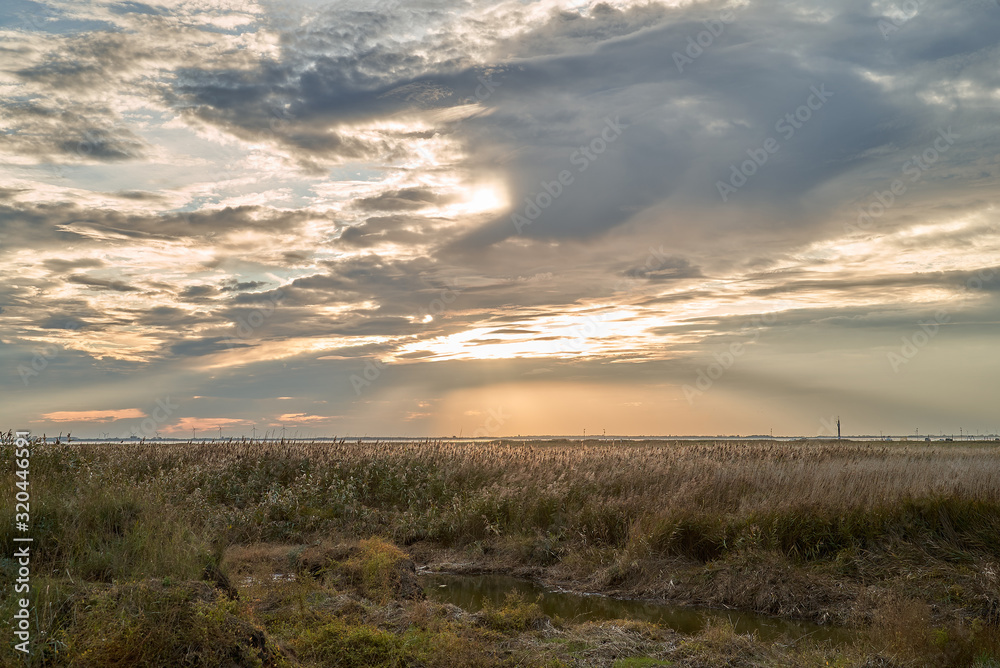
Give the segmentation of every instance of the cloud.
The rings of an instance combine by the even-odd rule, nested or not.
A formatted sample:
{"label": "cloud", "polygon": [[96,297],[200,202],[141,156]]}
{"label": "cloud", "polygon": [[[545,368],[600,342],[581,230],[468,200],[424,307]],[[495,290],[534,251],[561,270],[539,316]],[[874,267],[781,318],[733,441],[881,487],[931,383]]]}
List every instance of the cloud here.
{"label": "cloud", "polygon": [[139,290],[136,287],[129,285],[122,281],[94,278],[79,274],[74,274],[66,279],[68,282],[96,288],[105,289],[120,292],[133,292]]}
{"label": "cloud", "polygon": [[79,269],[100,268],[105,266],[104,262],[95,258],[85,258],[70,260],[55,258],[43,261],[43,266],[53,272],[62,274],[70,272],[75,269]]}
{"label": "cloud", "polygon": [[55,422],[67,422],[100,423],[111,422],[123,419],[136,419],[145,417],[145,415],[141,410],[135,409],[121,409],[116,410],[74,411],[60,411],[43,414],[42,418]]}
{"label": "cloud", "polygon": [[442,196],[427,188],[407,188],[390,192],[385,192],[373,197],[360,198],[354,202],[354,206],[359,209],[369,211],[398,211],[420,209],[425,208],[430,205],[438,205],[448,203],[455,199]]}
{"label": "cloud", "polygon": [[36,326],[43,329],[53,329],[78,330],[87,326],[87,322],[71,314],[52,314],[47,316],[41,321],[36,323]]}
{"label": "cloud", "polygon": [[[377,424],[452,430],[444,414],[489,410],[455,397],[467,387],[490,392],[517,382],[533,397],[537,388],[642,386],[646,393],[615,405],[672,405],[666,394],[761,313],[778,316],[724,383],[715,415],[750,415],[755,393],[809,408],[858,396],[838,380],[806,382],[793,373],[827,378],[849,368],[865,387],[890,387],[880,355],[938,307],[954,315],[945,335],[911,367],[926,386],[944,387],[959,345],[979,346],[996,320],[996,264],[997,42],[1000,14],[993,5],[926,6],[887,37],[878,29],[884,6],[847,0],[818,9],[795,0],[761,4],[430,0],[412,3],[250,4],[48,3],[38,26],[6,31],[0,145],[8,178],[0,192],[0,258],[13,278],[0,288],[5,328],[3,357],[15,381],[41,345],[60,352],[18,400],[53,403],[54,368],[68,393],[111,379],[92,401],[116,407],[135,393],[130,378],[140,372],[189,398],[193,414],[294,419],[323,430]],[[369,392],[357,396],[348,379],[373,358],[387,366]],[[908,181],[944,127],[959,138]],[[858,227],[859,211],[883,207],[869,226]],[[708,424],[688,407],[671,419]],[[266,401],[280,394],[291,403],[278,414]],[[951,415],[971,410],[941,397]],[[675,429],[648,417],[642,429]],[[888,200],[897,179],[907,188]],[[818,107],[816,89],[832,93]],[[733,187],[724,202],[719,183]]]}

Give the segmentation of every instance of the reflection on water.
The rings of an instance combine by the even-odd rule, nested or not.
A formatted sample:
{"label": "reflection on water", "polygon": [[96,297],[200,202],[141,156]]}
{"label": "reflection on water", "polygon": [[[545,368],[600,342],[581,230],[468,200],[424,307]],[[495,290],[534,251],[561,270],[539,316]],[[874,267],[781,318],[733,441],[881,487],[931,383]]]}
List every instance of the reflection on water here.
{"label": "reflection on water", "polygon": [[573,622],[624,619],[656,623],[685,634],[693,634],[702,629],[711,618],[726,620],[733,624],[738,633],[755,633],[763,640],[768,641],[791,637],[796,638],[808,635],[813,639],[845,643],[853,640],[853,635],[849,630],[777,619],[750,613],[687,607],[548,590],[528,580],[500,575],[461,575],[432,573],[421,575],[421,581],[429,599],[450,603],[472,612],[481,610],[485,601],[500,604],[509,592],[519,592],[529,601],[537,600],[545,615]]}

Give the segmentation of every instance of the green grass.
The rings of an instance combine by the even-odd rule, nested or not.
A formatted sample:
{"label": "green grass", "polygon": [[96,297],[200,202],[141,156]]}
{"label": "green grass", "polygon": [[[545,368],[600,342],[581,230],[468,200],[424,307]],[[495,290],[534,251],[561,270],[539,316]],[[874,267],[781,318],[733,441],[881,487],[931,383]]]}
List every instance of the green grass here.
{"label": "green grass", "polygon": [[508,635],[523,633],[530,630],[541,628],[547,620],[537,602],[527,602],[520,593],[513,592],[506,595],[504,603],[498,606],[493,605],[486,601],[482,613],[483,623],[489,628]]}
{"label": "green grass", "polygon": [[[913,666],[990,666],[1000,655],[1000,599],[997,576],[1000,553],[1000,458],[996,446],[708,443],[599,445],[543,444],[423,444],[59,445],[35,443],[31,471],[34,599],[35,665],[158,665],[160,655],[179,665],[224,665],[228,661],[326,665],[445,666],[454,655],[478,665],[499,666],[512,661],[575,662],[605,646],[576,637],[586,648],[572,653],[539,637],[548,624],[535,603],[513,599],[484,611],[477,621],[420,623],[416,607],[393,626],[371,611],[419,605],[407,591],[407,544],[488,556],[508,567],[546,568],[608,588],[659,585],[682,571],[704,591],[720,590],[720,603],[781,608],[781,602],[757,601],[766,588],[786,587],[789,600],[841,587],[875,644]],[[259,608],[263,603],[197,596],[199,579],[223,583],[227,548],[266,542],[287,546],[279,571],[299,570],[298,599],[276,616]],[[336,617],[312,608],[332,592],[351,599],[353,613]],[[5,555],[14,551],[13,507],[0,509],[0,544]],[[706,635],[697,651],[726,653],[744,641],[726,636],[715,647]],[[9,618],[15,602],[9,588],[0,593],[0,613]],[[0,438],[0,461],[11,462],[13,444]],[[0,646],[0,664],[18,660],[10,646]],[[17,565],[3,556],[0,574],[9,578]],[[636,666],[649,659],[638,652],[620,665]],[[1,469],[0,482],[13,490],[13,472]],[[329,538],[339,548],[325,553],[317,547]]]}
{"label": "green grass", "polygon": [[33,665],[91,668],[152,668],[162,666],[202,666],[210,668],[236,665],[263,668],[289,665],[278,656],[264,631],[245,618],[237,604],[220,597],[207,584],[196,582],[175,582],[165,579],[100,585],[44,580],[40,581],[42,611],[35,616]]}

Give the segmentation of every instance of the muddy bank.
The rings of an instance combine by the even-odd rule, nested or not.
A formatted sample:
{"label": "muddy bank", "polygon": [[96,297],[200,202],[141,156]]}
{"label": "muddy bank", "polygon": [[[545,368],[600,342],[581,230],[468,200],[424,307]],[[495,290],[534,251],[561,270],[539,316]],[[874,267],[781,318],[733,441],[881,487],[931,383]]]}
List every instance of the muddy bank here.
{"label": "muddy bank", "polygon": [[[621,552],[568,551],[547,566],[526,562],[523,549],[500,542],[457,549],[421,541],[403,549],[379,539],[359,540],[332,536],[303,544],[255,544],[230,547],[223,562],[236,582],[247,580],[256,591],[257,609],[282,619],[303,604],[303,588],[313,591],[314,602],[337,620],[332,625],[361,624],[393,633],[398,644],[433,617],[448,625],[447,633],[473,633],[481,652],[516,649],[548,666],[607,666],[624,657],[664,660],[678,666],[904,666],[987,666],[972,660],[1000,648],[997,637],[995,563],[951,563],[922,554],[867,555],[863,565],[842,560],[798,562],[767,552],[735,555],[705,563],[682,559],[624,559]],[[472,575],[499,574],[522,579],[487,602],[462,604],[447,596],[428,595],[419,582],[433,579],[435,573]],[[616,598],[628,608],[671,607],[677,616],[654,614],[655,619],[609,611],[547,608],[545,595],[552,590]],[[713,608],[697,629],[678,630],[675,617],[689,617]],[[767,617],[747,627],[748,612]],[[294,572],[295,578],[272,578],[275,572]],[[495,646],[494,631],[500,631],[508,639]],[[616,644],[627,636],[627,650]],[[821,626],[802,628],[802,621]],[[301,629],[310,635],[311,621]],[[850,638],[833,636],[846,630]],[[456,586],[445,579],[437,585]]]}
{"label": "muddy bank", "polygon": [[841,628],[788,620],[739,611],[704,608],[593,594],[582,594],[542,586],[533,581],[512,576],[492,574],[464,575],[423,571],[419,574],[427,598],[434,601],[453,604],[473,613],[502,606],[508,596],[515,595],[537,604],[543,614],[559,623],[573,624],[629,621],[654,624],[662,628],[688,635],[695,635],[704,631],[713,624],[729,625],[736,634],[752,634],[765,643],[807,637],[817,641],[828,641],[837,645],[848,645],[857,640],[857,634]]}
{"label": "muddy bank", "polygon": [[484,554],[469,550],[455,550],[418,542],[407,549],[421,571],[466,574],[500,574],[529,579],[546,587],[584,594],[595,594],[674,605],[736,610],[785,619],[857,629],[868,627],[885,613],[885,607],[897,608],[905,604],[925,606],[930,619],[937,622],[975,620],[992,625],[1000,624],[1000,592],[997,563],[986,560],[976,563],[954,563],[920,554],[865,555],[864,561],[799,563],[774,553],[735,555],[705,564],[685,558],[626,560],[611,554],[571,554],[548,566],[523,563],[515,552],[498,548]]}

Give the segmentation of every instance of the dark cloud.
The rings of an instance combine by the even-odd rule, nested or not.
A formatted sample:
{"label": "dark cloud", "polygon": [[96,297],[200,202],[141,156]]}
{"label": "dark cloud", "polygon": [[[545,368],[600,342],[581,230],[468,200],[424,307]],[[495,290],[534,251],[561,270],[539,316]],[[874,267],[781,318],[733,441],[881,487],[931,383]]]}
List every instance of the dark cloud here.
{"label": "dark cloud", "polygon": [[[10,153],[30,156],[43,160],[59,162],[112,162],[138,159],[144,157],[147,147],[146,143],[129,128],[116,123],[115,113],[106,108],[76,106],[72,109],[61,109],[42,102],[4,104],[5,115],[18,132],[0,136],[0,149]],[[76,82],[82,73],[66,71],[60,74]],[[33,74],[20,71],[21,78],[33,78]]]}
{"label": "dark cloud", "polygon": [[108,238],[120,240],[150,240],[179,241],[187,239],[210,239],[218,235],[249,230],[265,232],[292,231],[309,219],[322,217],[307,211],[280,211],[267,207],[253,206],[227,207],[219,210],[184,213],[142,214],[129,214],[108,209],[84,208],[68,202],[55,202],[43,204],[0,205],[0,233],[6,234],[5,245],[38,249],[70,242],[81,245],[105,246],[109,243]]}
{"label": "dark cloud", "polygon": [[162,12],[155,7],[139,2],[128,1],[111,4],[109,8],[112,12],[119,14],[133,13],[151,15],[158,15]]}
{"label": "dark cloud", "polygon": [[[809,7],[792,0],[738,7],[724,25],[722,2],[616,8],[604,3],[534,15],[535,3],[421,0],[388,5],[344,2],[313,7],[307,17],[259,17],[251,24],[195,6],[172,8],[127,1],[108,6],[114,24],[74,34],[31,35],[2,48],[17,61],[18,95],[0,103],[6,124],[0,145],[18,179],[0,191],[0,252],[15,278],[0,285],[6,359],[28,356],[39,330],[64,341],[97,333],[122,348],[106,355],[67,351],[53,366],[74,371],[64,391],[78,393],[104,374],[118,382],[142,368],[144,389],[161,373],[172,391],[224,397],[216,406],[244,415],[273,409],[254,399],[295,396],[293,411],[341,418],[394,394],[429,397],[504,382],[646,384],[658,398],[664,384],[690,382],[713,354],[758,332],[747,354],[719,385],[778,406],[817,410],[825,400],[905,415],[904,401],[877,398],[900,379],[887,376],[884,355],[940,306],[951,319],[919,364],[938,364],[926,388],[962,365],[953,345],[984,351],[976,371],[987,368],[997,306],[993,203],[1000,142],[995,111],[1000,14],[990,3],[927,6],[886,36],[879,29],[883,6],[864,0]],[[960,136],[868,229],[850,232],[858,207],[870,204],[949,126]],[[538,344],[538,359],[440,361],[443,355],[485,355],[492,345],[513,340]],[[348,380],[369,360],[393,359],[377,387],[359,398]],[[507,209],[466,215],[456,206],[487,186],[509,201]],[[718,186],[749,161],[752,172],[723,202]],[[752,312],[776,314],[772,324],[755,326]],[[833,93],[816,108],[817,89]],[[712,37],[696,54],[689,44]]]}
{"label": "dark cloud", "polygon": [[243,292],[265,286],[268,282],[260,281],[247,281],[243,282],[233,281],[220,288],[223,292]]}
{"label": "dark cloud", "polygon": [[693,265],[690,260],[682,257],[657,257],[651,255],[645,264],[629,268],[623,275],[629,278],[645,279],[651,282],[658,282],[689,278],[699,278],[704,277],[699,267]]}
{"label": "dark cloud", "polygon": [[75,269],[96,268],[104,267],[105,263],[101,260],[94,258],[86,258],[74,260],[67,260],[54,258],[44,261],[43,264],[47,269],[57,273],[67,273]]}
{"label": "dark cloud", "polygon": [[351,246],[363,248],[371,247],[388,242],[392,242],[410,245],[417,245],[428,242],[431,238],[431,233],[419,230],[423,225],[421,219],[409,218],[402,216],[385,216],[369,218],[363,223],[346,228],[340,236],[340,241]]}
{"label": "dark cloud", "polygon": [[939,287],[957,290],[973,285],[977,289],[997,289],[993,286],[1000,286],[1000,267],[985,267],[971,270],[944,272],[927,272],[882,276],[865,276],[849,278],[827,277],[808,280],[790,280],[778,285],[752,290],[749,294],[755,296],[765,296],[803,292],[809,293],[824,292],[844,292],[856,294],[868,289],[883,292],[888,289],[896,288],[904,290],[911,290],[916,287]]}
{"label": "dark cloud", "polygon": [[165,201],[166,198],[162,195],[158,193],[145,191],[122,191],[115,193],[118,197],[129,200],[147,201],[154,202],[160,202]]}
{"label": "dark cloud", "polygon": [[50,314],[41,321],[35,324],[40,328],[45,329],[77,330],[85,328],[87,324],[85,321],[72,314]]}
{"label": "dark cloud", "polygon": [[217,295],[219,291],[215,286],[205,285],[196,285],[194,286],[190,286],[181,291],[179,295],[180,299],[198,301],[204,298]]}
{"label": "dark cloud", "polygon": [[179,358],[190,357],[198,357],[225,351],[231,350],[235,347],[247,347],[245,343],[231,337],[203,337],[199,338],[181,341],[171,344],[169,351],[171,355]]}
{"label": "dark cloud", "polygon": [[[431,5],[407,8],[398,16],[330,7],[315,14],[301,30],[288,35],[280,59],[261,61],[255,69],[179,69],[174,105],[242,136],[262,136],[292,148],[310,166],[317,157],[390,160],[400,156],[406,131],[385,131],[379,140],[332,128],[339,124],[367,122],[476,102],[490,113],[439,125],[439,131],[470,147],[467,168],[502,165],[513,208],[450,246],[453,251],[472,251],[510,239],[595,238],[654,206],[672,202],[707,207],[713,212],[701,221],[706,231],[723,231],[734,206],[766,204],[778,210],[766,219],[776,229],[793,217],[801,227],[819,218],[817,209],[807,214],[800,200],[879,155],[889,155],[918,142],[942,123],[983,123],[984,111],[955,111],[914,99],[913,74],[945,84],[958,66],[971,81],[994,82],[996,75],[976,66],[975,57],[996,46],[986,37],[1000,22],[995,13],[967,7],[959,24],[975,25],[976,40],[950,39],[950,50],[913,51],[907,43],[886,41],[878,29],[878,15],[866,4],[848,3],[831,12],[822,23],[799,11],[793,1],[741,8],[725,26],[718,21],[726,8],[717,3],[670,8],[656,4],[622,10],[598,4],[585,13],[560,11],[520,34],[497,42],[493,52],[504,55],[485,67],[473,63],[466,46],[445,31],[430,33],[420,45],[383,38],[406,20],[419,24],[448,16],[443,8]],[[412,188],[361,198],[353,206],[362,210],[405,211],[439,202],[428,189]],[[722,202],[717,187],[770,138],[780,147],[732,197],[738,204]],[[411,230],[390,230],[386,222],[378,221],[345,233],[344,242],[367,248],[386,241],[414,244],[424,241]],[[899,31],[924,44],[934,24],[954,12],[928,7]],[[706,30],[706,20],[723,31],[678,71],[675,54],[684,54],[689,39]],[[833,93],[816,111],[813,89]],[[889,91],[869,74],[901,81]],[[558,188],[558,175],[568,169],[573,184]],[[510,215],[520,214],[532,222],[517,229]],[[624,130],[606,143],[608,123]],[[678,229],[690,221],[667,219],[664,225]],[[795,119],[796,112],[811,116],[804,124]]]}
{"label": "dark cloud", "polygon": [[75,274],[66,278],[67,282],[83,285],[90,287],[109,290],[117,292],[138,292],[139,288],[118,280],[112,280],[96,278],[80,274]]}
{"label": "dark cloud", "polygon": [[401,211],[425,208],[430,205],[439,205],[452,202],[455,198],[437,194],[433,190],[424,188],[408,188],[400,190],[385,192],[373,197],[361,198],[354,202],[354,206],[359,209],[369,211]]}
{"label": "dark cloud", "polygon": [[190,311],[173,306],[157,306],[147,310],[136,312],[134,321],[137,325],[168,329],[172,331],[181,331],[210,322],[211,319],[204,314],[199,315],[191,313]]}

